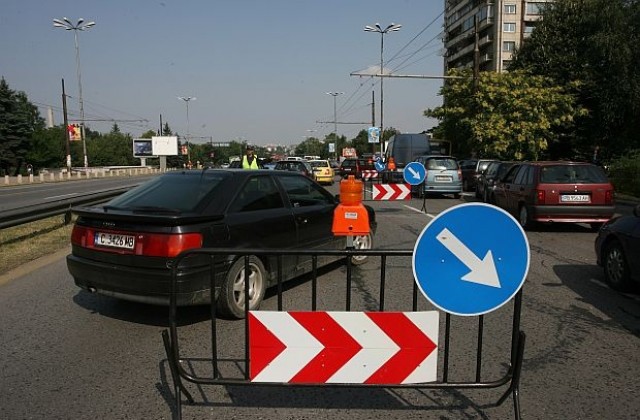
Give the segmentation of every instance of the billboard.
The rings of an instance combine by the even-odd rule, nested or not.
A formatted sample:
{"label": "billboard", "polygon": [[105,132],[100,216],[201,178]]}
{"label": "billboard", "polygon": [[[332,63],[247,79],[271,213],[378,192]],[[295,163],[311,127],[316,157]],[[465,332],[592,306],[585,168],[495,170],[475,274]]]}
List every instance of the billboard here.
{"label": "billboard", "polygon": [[133,139],[133,157],[138,158],[155,157],[152,150],[152,139]]}
{"label": "billboard", "polygon": [[178,156],[178,140],[177,136],[152,136],[152,152],[154,156]]}

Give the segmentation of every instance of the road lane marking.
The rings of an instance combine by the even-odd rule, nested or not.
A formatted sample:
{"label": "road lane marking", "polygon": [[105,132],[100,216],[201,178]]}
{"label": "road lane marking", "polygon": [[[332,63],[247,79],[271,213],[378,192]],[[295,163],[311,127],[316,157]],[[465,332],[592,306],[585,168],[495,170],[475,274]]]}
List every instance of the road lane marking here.
{"label": "road lane marking", "polygon": [[424,214],[432,219],[436,217],[435,216],[431,214],[427,213],[424,213],[423,211],[408,205],[404,204],[403,206],[409,209],[419,213]]}
{"label": "road lane marking", "polygon": [[77,193],[68,193],[70,194],[66,194],[54,196],[48,197],[44,197],[43,200],[52,200],[65,197],[74,196],[79,194]]}

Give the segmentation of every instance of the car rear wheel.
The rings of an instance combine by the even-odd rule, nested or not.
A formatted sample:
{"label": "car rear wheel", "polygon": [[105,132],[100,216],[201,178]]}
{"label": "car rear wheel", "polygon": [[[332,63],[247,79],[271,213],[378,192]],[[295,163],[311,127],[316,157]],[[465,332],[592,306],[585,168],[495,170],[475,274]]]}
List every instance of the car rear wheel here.
{"label": "car rear wheel", "polygon": [[628,265],[624,252],[619,242],[617,240],[607,244],[604,251],[603,259],[603,263],[605,275],[605,279],[610,286],[612,288],[619,291],[629,291],[631,288],[631,283]]}
{"label": "car rear wheel", "polygon": [[521,226],[523,229],[530,228],[532,223],[531,222],[528,210],[526,205],[522,204],[520,208],[519,215],[519,222]]}
{"label": "car rear wheel", "polygon": [[[354,248],[358,250],[367,249],[372,249],[373,245],[373,236],[370,234],[366,235],[354,236],[353,240],[353,244]],[[365,255],[355,255],[351,257],[351,263],[354,265],[360,265],[366,262],[368,257]]]}
{"label": "car rear wheel", "polygon": [[[220,315],[226,317],[239,319],[245,317],[245,258],[239,258],[231,267],[222,286],[218,302],[218,310]],[[262,262],[255,256],[249,257],[249,310],[254,310],[258,309],[264,297],[266,286],[266,271]]]}

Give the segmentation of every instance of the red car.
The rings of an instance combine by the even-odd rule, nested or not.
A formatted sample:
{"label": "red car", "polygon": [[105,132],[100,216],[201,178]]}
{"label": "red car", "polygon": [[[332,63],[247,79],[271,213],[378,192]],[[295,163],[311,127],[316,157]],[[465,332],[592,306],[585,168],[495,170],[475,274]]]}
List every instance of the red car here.
{"label": "red car", "polygon": [[540,161],[538,162],[524,162],[516,164],[496,183],[494,191],[495,204],[515,216],[523,227],[527,227],[536,222],[588,223],[595,231],[614,215],[614,189],[601,167],[589,163],[557,161]]}

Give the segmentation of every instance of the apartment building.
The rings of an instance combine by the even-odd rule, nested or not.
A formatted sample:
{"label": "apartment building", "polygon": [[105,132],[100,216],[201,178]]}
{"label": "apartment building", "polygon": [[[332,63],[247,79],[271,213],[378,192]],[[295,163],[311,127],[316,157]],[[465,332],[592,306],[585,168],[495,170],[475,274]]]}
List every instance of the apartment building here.
{"label": "apartment building", "polygon": [[507,0],[445,0],[444,41],[445,46],[444,67],[445,72],[453,68],[473,68],[476,45],[479,51],[478,58],[479,71],[505,71],[511,61],[513,52],[534,29],[540,19],[544,9],[552,0],[543,1]]}

